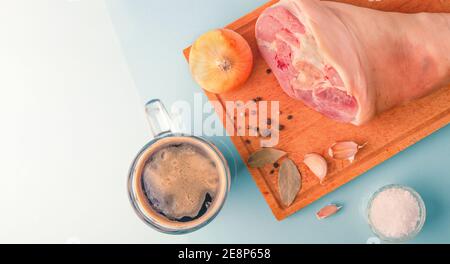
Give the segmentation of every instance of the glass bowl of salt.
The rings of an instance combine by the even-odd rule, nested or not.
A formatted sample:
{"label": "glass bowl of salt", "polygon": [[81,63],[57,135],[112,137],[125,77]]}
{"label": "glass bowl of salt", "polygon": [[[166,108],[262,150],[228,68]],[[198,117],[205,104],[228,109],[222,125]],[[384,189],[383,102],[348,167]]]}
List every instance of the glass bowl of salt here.
{"label": "glass bowl of salt", "polygon": [[420,232],[425,222],[426,216],[426,210],[424,202],[420,195],[416,191],[409,187],[397,184],[391,184],[383,187],[376,191],[370,198],[367,208],[367,216],[368,222],[373,232],[383,241],[391,243],[399,243],[404,242],[413,238]]}

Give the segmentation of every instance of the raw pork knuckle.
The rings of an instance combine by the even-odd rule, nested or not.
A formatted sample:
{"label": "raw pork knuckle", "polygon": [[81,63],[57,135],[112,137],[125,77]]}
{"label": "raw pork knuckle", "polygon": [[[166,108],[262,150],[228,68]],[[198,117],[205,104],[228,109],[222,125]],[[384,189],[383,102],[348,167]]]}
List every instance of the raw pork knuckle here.
{"label": "raw pork knuckle", "polygon": [[310,107],[332,119],[357,125],[364,124],[378,113],[413,99],[421,97],[450,82],[450,13],[427,13],[407,14],[391,12],[384,12],[341,3],[312,0],[283,0],[264,11],[259,18],[256,25],[256,37],[261,54],[275,75],[281,87],[289,96],[302,101]]}

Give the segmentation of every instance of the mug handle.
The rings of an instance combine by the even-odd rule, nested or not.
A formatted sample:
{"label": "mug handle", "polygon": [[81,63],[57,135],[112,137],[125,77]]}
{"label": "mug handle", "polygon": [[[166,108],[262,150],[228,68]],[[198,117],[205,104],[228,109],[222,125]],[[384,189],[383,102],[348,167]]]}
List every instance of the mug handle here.
{"label": "mug handle", "polygon": [[166,109],[163,103],[158,99],[153,99],[146,103],[145,108],[147,116],[148,121],[150,125],[151,130],[153,137],[158,137],[165,134],[172,133],[173,122]]}

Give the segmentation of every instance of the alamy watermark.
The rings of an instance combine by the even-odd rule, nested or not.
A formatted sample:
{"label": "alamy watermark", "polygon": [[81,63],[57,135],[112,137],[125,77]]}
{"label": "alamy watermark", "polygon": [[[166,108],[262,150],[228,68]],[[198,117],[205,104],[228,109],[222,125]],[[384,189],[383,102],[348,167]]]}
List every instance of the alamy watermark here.
{"label": "alamy watermark", "polygon": [[183,100],[176,101],[169,107],[174,125],[174,131],[180,131],[198,136],[225,136],[225,130],[228,136],[252,137],[259,138],[260,147],[272,147],[277,145],[279,141],[280,129],[279,119],[280,113],[280,108],[279,101],[267,101],[257,97],[246,101],[223,101],[205,100],[201,93],[194,93],[193,103]]}

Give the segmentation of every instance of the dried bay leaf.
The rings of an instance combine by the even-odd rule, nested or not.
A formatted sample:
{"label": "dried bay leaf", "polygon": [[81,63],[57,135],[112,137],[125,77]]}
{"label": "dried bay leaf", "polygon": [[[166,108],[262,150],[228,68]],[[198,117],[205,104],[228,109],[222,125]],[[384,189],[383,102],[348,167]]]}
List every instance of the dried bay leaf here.
{"label": "dried bay leaf", "polygon": [[290,206],[294,200],[301,188],[301,175],[297,167],[293,161],[287,158],[281,163],[281,166],[279,172],[278,185],[281,199],[282,203],[286,206]]}
{"label": "dried bay leaf", "polygon": [[279,160],[281,158],[286,155],[286,152],[273,148],[262,148],[262,149],[255,152],[251,154],[248,160],[248,165],[253,168],[260,168],[267,164],[272,164]]}

